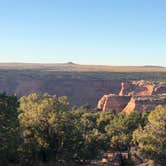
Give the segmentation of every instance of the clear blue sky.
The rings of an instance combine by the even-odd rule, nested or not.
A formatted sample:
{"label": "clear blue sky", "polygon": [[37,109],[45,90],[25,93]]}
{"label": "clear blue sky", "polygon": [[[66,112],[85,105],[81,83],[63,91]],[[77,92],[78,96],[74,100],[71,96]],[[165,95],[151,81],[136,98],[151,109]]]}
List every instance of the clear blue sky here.
{"label": "clear blue sky", "polygon": [[87,64],[98,64],[121,65],[162,65],[166,66],[166,0],[0,0],[0,62],[46,62],[52,63],[72,61],[76,63]]}

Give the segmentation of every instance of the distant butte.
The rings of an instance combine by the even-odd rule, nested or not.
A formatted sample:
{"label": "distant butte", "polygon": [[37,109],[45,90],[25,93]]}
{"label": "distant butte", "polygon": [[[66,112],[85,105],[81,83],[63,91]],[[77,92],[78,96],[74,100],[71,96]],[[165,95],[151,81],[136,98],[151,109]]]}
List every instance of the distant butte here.
{"label": "distant butte", "polygon": [[68,65],[77,65],[75,63],[71,62],[67,62]]}

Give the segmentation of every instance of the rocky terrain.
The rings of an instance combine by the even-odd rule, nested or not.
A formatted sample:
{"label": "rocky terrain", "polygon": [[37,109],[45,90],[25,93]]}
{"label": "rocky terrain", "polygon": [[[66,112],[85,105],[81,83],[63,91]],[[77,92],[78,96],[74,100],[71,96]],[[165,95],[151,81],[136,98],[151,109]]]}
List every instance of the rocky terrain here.
{"label": "rocky terrain", "polygon": [[166,105],[166,82],[157,82],[151,81],[153,82],[141,80],[139,81],[130,81],[122,82],[120,91],[118,95],[114,94],[111,94],[105,95],[100,99],[98,103],[97,108],[102,110],[103,111],[107,111],[111,109],[116,111],[119,112],[123,111],[124,112],[129,113],[133,110],[142,111],[148,111],[152,110],[158,105]]}

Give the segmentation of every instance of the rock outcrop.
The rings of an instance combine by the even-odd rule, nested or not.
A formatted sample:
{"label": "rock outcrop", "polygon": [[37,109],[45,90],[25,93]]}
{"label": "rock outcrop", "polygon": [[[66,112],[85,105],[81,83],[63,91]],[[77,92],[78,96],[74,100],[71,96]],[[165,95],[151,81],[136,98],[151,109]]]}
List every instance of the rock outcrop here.
{"label": "rock outcrop", "polygon": [[132,97],[131,99],[127,105],[123,110],[123,112],[127,113],[128,115],[131,111],[135,110],[139,112],[146,111],[150,111],[154,109],[157,105],[161,105],[166,106],[166,95],[162,95],[164,96],[150,96]]}
{"label": "rock outcrop", "polygon": [[106,111],[110,109],[114,110],[119,111],[123,110],[126,106],[126,102],[127,104],[130,100],[130,96],[119,96],[114,94],[110,94],[108,95],[104,95],[98,103],[98,109],[103,109],[101,110]]}
{"label": "rock outcrop", "polygon": [[122,96],[126,96],[124,95],[131,96],[151,96],[154,90],[155,84],[152,82],[145,81],[143,80],[141,80],[139,81],[122,82],[121,85],[121,89],[119,95]]}
{"label": "rock outcrop", "polygon": [[135,110],[136,106],[136,102],[134,96],[133,98],[132,96],[130,100],[124,109],[122,111],[128,114],[132,111]]}
{"label": "rock outcrop", "polygon": [[153,95],[159,95],[157,94],[164,95],[166,94],[166,82],[159,82],[155,87],[153,93]]}
{"label": "rock outcrop", "polygon": [[158,105],[165,105],[166,107],[166,82],[151,82],[142,80],[140,81],[136,81],[122,82],[120,91],[118,95],[113,94],[105,95],[99,100],[98,104],[98,108],[102,110],[102,111],[106,111],[111,109],[120,112],[122,111],[128,114],[132,111],[134,110],[139,111],[143,111],[147,110],[148,111],[152,110]]}

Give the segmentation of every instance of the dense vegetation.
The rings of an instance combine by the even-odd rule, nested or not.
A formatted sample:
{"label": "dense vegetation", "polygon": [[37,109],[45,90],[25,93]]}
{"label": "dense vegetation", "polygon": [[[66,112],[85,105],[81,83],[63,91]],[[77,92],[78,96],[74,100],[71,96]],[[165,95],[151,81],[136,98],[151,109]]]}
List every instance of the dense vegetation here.
{"label": "dense vegetation", "polygon": [[[13,163],[17,165],[39,165],[39,163],[62,163],[60,164],[71,163],[81,165],[81,164],[85,165],[93,160],[101,159],[102,155],[107,151],[118,152],[121,157],[120,159],[121,165],[133,165],[131,148],[135,147],[140,156],[154,161],[155,165],[159,165],[164,166],[166,159],[166,127],[166,108],[159,106],[153,111],[149,113],[148,112],[140,113],[133,111],[129,116],[122,113],[117,113],[113,111],[106,112],[102,112],[91,108],[86,105],[79,108],[74,108],[70,109],[68,106],[68,101],[66,97],[61,97],[51,96],[47,94],[40,95],[33,93],[22,97],[18,100],[16,96],[9,96],[4,93],[0,95],[0,122],[1,126],[0,131],[0,165],[7,165]],[[126,161],[122,156],[122,152],[127,152],[128,156]]]}

